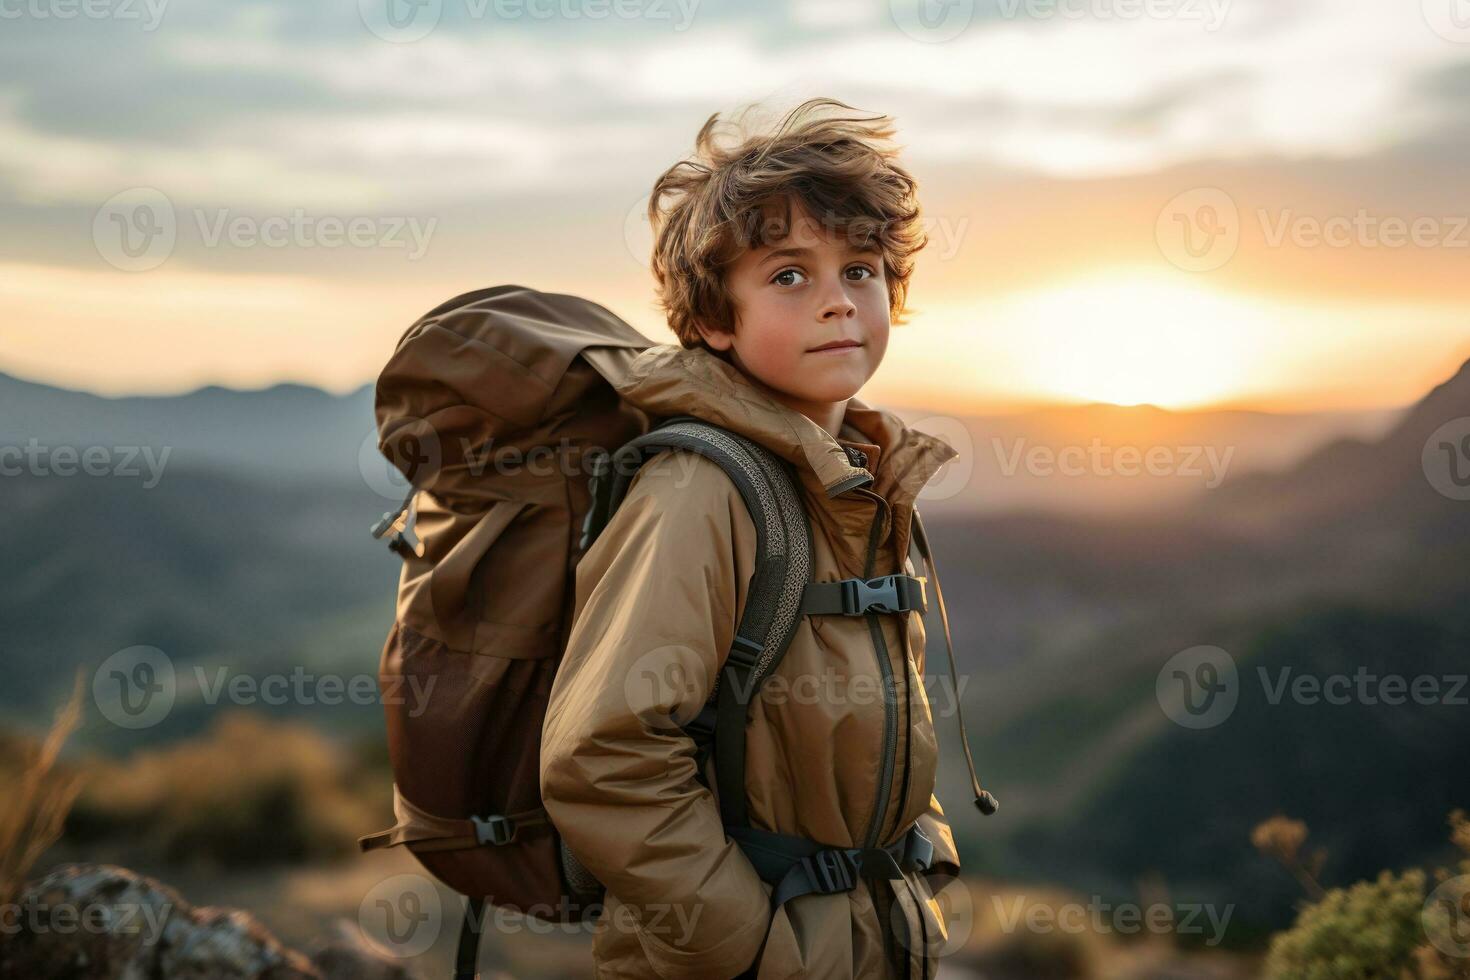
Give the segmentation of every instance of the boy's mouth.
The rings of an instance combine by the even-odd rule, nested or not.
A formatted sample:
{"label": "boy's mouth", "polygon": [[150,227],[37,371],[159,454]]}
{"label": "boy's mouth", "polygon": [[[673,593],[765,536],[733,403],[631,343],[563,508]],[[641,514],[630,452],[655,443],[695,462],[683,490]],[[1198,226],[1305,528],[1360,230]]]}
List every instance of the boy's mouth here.
{"label": "boy's mouth", "polygon": [[839,353],[860,348],[862,345],[859,341],[848,339],[833,341],[808,350],[811,353]]}

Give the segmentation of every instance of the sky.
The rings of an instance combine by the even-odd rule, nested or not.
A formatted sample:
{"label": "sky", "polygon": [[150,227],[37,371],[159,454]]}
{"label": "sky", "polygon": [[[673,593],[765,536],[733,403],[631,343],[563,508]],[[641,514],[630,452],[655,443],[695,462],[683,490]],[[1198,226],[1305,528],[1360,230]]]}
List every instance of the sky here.
{"label": "sky", "polygon": [[584,295],[612,308],[657,343],[674,341],[656,308],[643,207],[656,175],[689,154],[701,123],[755,103],[766,119],[822,95],[895,118],[903,163],[918,179],[928,238],[911,283],[909,322],[896,327],[867,401],[987,412],[1061,400],[1300,411],[1403,405],[1449,375],[1470,353],[1470,0],[813,0],[779,3],[702,0],[372,0],[230,3],[223,0],[0,0],[0,372],[105,394],[183,392],[208,383],[250,388],[294,380],[341,393],[373,380],[408,324],[452,294],[504,282]]}

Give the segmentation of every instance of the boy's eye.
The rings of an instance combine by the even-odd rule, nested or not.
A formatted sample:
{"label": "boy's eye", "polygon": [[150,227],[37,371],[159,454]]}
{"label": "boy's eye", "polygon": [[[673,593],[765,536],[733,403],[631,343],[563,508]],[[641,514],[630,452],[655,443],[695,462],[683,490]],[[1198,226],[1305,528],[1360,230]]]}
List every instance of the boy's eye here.
{"label": "boy's eye", "polygon": [[[873,277],[877,274],[870,268],[864,265],[854,265],[845,270],[850,281],[861,281]],[[806,275],[794,267],[782,270],[773,276],[771,282],[785,286],[795,285],[796,283],[784,277],[793,276],[803,276]],[[856,272],[861,274],[855,277],[849,274]]]}

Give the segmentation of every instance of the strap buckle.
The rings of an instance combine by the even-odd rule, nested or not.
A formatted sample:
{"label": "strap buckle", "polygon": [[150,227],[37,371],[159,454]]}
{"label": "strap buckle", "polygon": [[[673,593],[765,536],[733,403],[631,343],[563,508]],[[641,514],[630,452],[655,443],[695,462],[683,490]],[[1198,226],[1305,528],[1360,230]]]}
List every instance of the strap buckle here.
{"label": "strap buckle", "polygon": [[925,871],[933,865],[934,844],[922,831],[915,820],[902,840],[901,854],[897,856],[902,868],[909,871]]}
{"label": "strap buckle", "polygon": [[370,533],[375,540],[381,539],[391,531],[392,535],[388,542],[388,548],[405,560],[423,557],[421,542],[410,543],[404,533],[409,530],[416,513],[416,508],[412,509],[418,489],[411,486],[403,500],[395,511],[384,512],[379,520],[372,526]]}
{"label": "strap buckle", "polygon": [[515,839],[517,829],[515,822],[503,815],[492,815],[485,818],[473,816],[469,818],[474,826],[478,845],[506,845]]}
{"label": "strap buckle", "polygon": [[827,848],[801,859],[817,892],[824,894],[851,891],[857,884],[857,862],[847,849]]}
{"label": "strap buckle", "polygon": [[857,578],[842,580],[843,592],[843,612],[847,615],[856,615],[868,612],[893,613],[909,609],[925,610],[923,580],[907,575],[893,574],[866,580]]}
{"label": "strap buckle", "polygon": [[727,662],[732,661],[746,668],[753,668],[757,663],[765,647],[737,633],[733,642],[727,658]]}

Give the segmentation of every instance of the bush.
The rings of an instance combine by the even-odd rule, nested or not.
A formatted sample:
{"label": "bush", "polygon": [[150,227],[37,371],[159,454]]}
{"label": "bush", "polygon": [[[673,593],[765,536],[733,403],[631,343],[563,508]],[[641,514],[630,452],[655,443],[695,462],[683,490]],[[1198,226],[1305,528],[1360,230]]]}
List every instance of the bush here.
{"label": "bush", "polygon": [[1414,952],[1423,942],[1420,916],[1426,896],[1424,872],[1414,869],[1397,878],[1385,870],[1375,882],[1360,882],[1347,889],[1329,889],[1320,901],[1303,909],[1292,929],[1274,937],[1266,963],[1266,975],[1273,980],[1357,980],[1419,977]]}
{"label": "bush", "polygon": [[388,813],[388,779],[374,781],[380,793],[360,790],[354,760],[338,746],[308,727],[236,711],[223,714],[204,737],[139,753],[122,762],[90,763],[86,788],[67,822],[67,839],[75,843],[126,842],[130,858],[240,866],[339,857],[355,851],[355,836],[377,829]]}
{"label": "bush", "polygon": [[[1259,850],[1276,858],[1303,881],[1303,886],[1318,900],[1302,909],[1293,928],[1274,937],[1264,969],[1269,980],[1470,980],[1470,961],[1455,944],[1464,944],[1457,927],[1448,940],[1436,931],[1437,946],[1425,930],[1432,916],[1426,907],[1427,891],[1434,890],[1430,874],[1416,868],[1397,876],[1383,870],[1375,882],[1360,882],[1348,888],[1322,891],[1314,872],[1322,864],[1320,851],[1311,861],[1311,871],[1299,856],[1306,837],[1306,825],[1278,816],[1258,826],[1252,840]],[[1470,823],[1458,809],[1450,815],[1451,841],[1465,854],[1457,869],[1462,876],[1470,876]],[[1431,875],[1435,884],[1449,881],[1457,872],[1451,868],[1436,868]],[[1440,922],[1430,930],[1449,926]]]}

